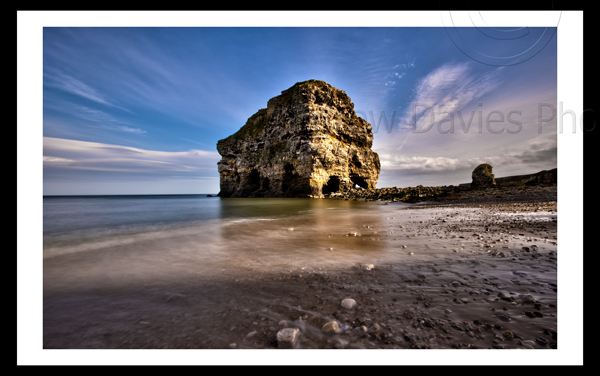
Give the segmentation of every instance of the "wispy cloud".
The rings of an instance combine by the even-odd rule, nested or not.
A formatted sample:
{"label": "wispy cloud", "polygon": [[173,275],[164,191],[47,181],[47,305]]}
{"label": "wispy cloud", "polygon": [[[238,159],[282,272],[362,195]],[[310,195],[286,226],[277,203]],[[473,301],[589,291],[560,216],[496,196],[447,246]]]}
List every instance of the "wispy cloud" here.
{"label": "wispy cloud", "polygon": [[179,152],[172,152],[148,150],[124,146],[64,139],[44,137],[44,151],[43,156],[44,168],[56,168],[66,170],[81,170],[153,174],[157,176],[187,173],[194,175],[204,172],[216,170],[216,164],[220,157],[217,152],[201,150],[191,150]]}
{"label": "wispy cloud", "polygon": [[384,154],[380,153],[381,165],[382,169],[391,170],[411,171],[434,172],[440,171],[455,170],[462,167],[460,159],[441,157],[428,157],[406,156],[386,153]]}
{"label": "wispy cloud", "polygon": [[90,100],[97,103],[131,112],[131,111],[113,103],[105,96],[98,92],[96,89],[73,77],[63,73],[56,69],[44,68],[44,84],[50,87],[53,87]]}
{"label": "wispy cloud", "polygon": [[[398,123],[400,129],[421,131],[428,128],[432,124],[432,120],[437,121],[443,120],[455,112],[460,110],[470,103],[497,88],[502,82],[498,79],[500,67],[493,71],[481,74],[474,73],[468,62],[460,64],[446,64],[432,71],[419,81],[414,90],[413,99],[410,106]],[[401,149],[412,134],[408,133],[404,141],[398,146],[397,150]]]}
{"label": "wispy cloud", "polygon": [[69,102],[62,102],[58,105],[48,102],[44,104],[44,108],[47,110],[59,111],[76,118],[82,123],[96,128],[119,131],[138,135],[145,134],[146,131],[138,127],[131,126],[131,124],[119,119],[107,112],[81,105],[77,105]]}

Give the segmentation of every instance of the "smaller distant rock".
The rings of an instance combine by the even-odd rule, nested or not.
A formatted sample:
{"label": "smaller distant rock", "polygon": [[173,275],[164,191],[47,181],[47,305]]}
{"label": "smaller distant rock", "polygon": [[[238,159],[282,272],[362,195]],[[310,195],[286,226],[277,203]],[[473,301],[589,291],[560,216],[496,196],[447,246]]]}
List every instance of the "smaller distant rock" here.
{"label": "smaller distant rock", "polygon": [[350,298],[344,298],[341,303],[342,307],[347,308],[345,309],[350,309],[354,308],[357,304],[355,300]]}
{"label": "smaller distant rock", "polygon": [[279,331],[276,336],[279,348],[295,348],[300,337],[300,330],[296,328],[284,328]]}
{"label": "smaller distant rock", "polygon": [[491,187],[496,185],[495,179],[492,173],[492,166],[488,164],[481,164],[475,168],[472,173],[472,180],[471,187],[479,188],[482,187]]}

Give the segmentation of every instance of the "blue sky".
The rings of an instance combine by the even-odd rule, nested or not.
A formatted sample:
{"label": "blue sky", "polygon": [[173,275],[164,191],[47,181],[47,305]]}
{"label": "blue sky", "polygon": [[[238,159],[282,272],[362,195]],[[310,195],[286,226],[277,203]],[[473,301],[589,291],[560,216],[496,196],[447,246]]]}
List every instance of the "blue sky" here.
{"label": "blue sky", "polygon": [[449,29],[442,27],[173,27],[84,27],[72,28],[46,27],[43,31],[43,80],[44,194],[136,194],[217,193],[219,189],[216,142],[237,131],[254,112],[266,106],[267,101],[299,81],[319,78],[348,93],[358,113],[372,124],[375,132],[373,148],[380,156],[382,167],[378,187],[457,184],[470,181],[471,170],[480,163],[491,163],[497,176],[524,174],[557,167],[556,117],[539,125],[540,118],[549,119],[557,105],[557,52],[555,28],[467,28]]}

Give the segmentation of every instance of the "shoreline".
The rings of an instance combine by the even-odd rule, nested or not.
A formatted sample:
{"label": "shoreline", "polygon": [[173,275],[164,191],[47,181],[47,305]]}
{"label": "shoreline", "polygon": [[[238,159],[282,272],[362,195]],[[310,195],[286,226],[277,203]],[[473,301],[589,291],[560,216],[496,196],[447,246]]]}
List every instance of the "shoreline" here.
{"label": "shoreline", "polygon": [[[190,266],[190,275],[172,275],[167,278],[145,279],[126,284],[110,281],[99,268],[98,273],[104,280],[93,287],[82,287],[77,281],[90,278],[86,268],[98,268],[98,262],[115,263],[128,260],[117,247],[93,262],[79,260],[79,254],[44,261],[44,348],[177,349],[278,349],[277,333],[286,327],[299,329],[301,334],[295,348],[303,349],[557,349],[557,217],[554,187],[545,190],[529,189],[521,196],[509,195],[484,203],[494,192],[464,200],[431,201],[400,208],[391,203],[383,207],[374,202],[372,214],[356,220],[352,226],[341,222],[322,236],[328,247],[318,251],[299,248],[284,262],[271,258],[264,249],[270,241],[275,248],[309,236],[316,237],[319,226],[294,227],[294,220],[275,222],[264,234],[281,227],[276,239],[269,240],[247,224],[236,224],[230,231],[249,235],[232,244],[248,244],[248,239],[255,239],[255,252],[235,259],[221,259],[216,254],[210,274],[194,273],[195,266]],[[339,333],[323,333],[322,326],[331,321],[338,322]],[[357,305],[349,310],[340,305],[344,298],[354,299]],[[172,244],[166,239],[152,242],[163,248]],[[534,193],[540,193],[538,203],[530,199]]]}

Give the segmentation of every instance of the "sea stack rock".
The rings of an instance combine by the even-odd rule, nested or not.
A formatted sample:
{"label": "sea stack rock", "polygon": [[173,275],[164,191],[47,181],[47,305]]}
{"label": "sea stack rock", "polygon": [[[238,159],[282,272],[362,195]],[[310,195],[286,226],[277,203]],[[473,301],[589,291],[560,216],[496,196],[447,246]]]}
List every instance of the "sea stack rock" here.
{"label": "sea stack rock", "polygon": [[492,173],[492,166],[488,164],[481,164],[475,168],[472,173],[472,180],[471,187],[479,188],[496,186],[496,182]]}
{"label": "sea stack rock", "polygon": [[218,141],[217,149],[222,158],[217,164],[220,175],[220,197],[322,197],[358,188],[375,188],[380,170],[379,156],[371,150],[373,139],[372,127],[368,122],[356,115],[353,104],[345,92],[319,80],[308,80],[296,84],[268,101],[267,106],[250,117],[242,128],[228,138]]}

